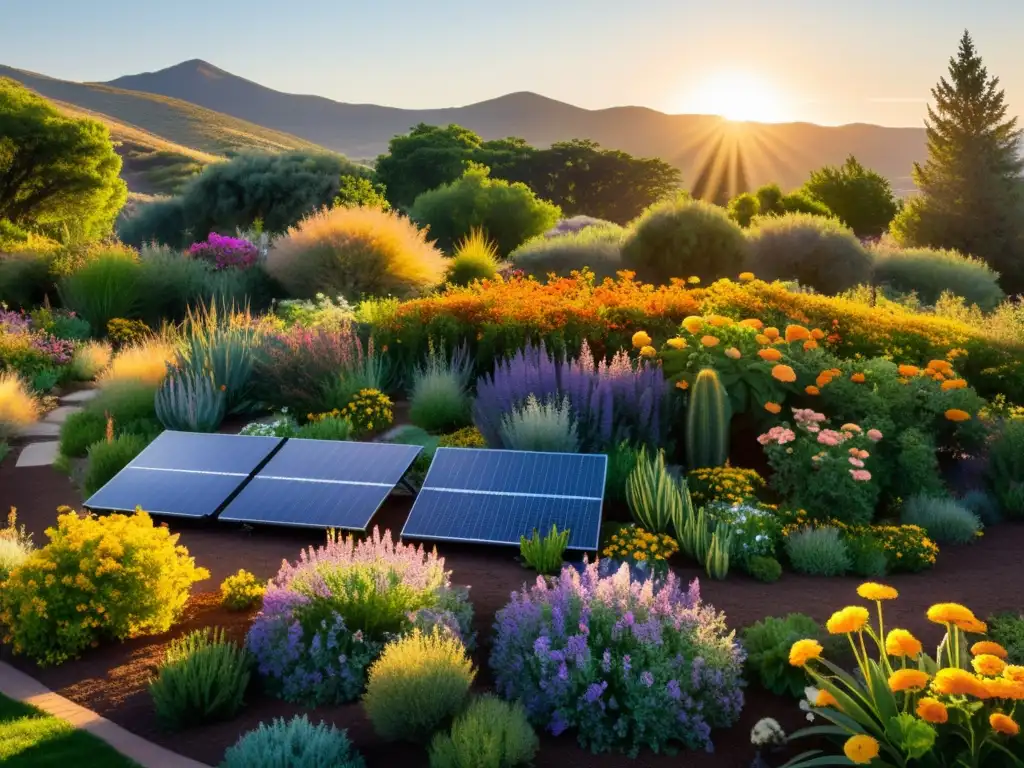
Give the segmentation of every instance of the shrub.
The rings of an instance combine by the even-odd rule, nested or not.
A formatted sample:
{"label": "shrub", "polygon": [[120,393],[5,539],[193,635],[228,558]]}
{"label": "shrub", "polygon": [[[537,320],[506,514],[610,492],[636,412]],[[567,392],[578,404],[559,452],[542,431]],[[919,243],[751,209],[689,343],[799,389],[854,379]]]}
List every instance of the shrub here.
{"label": "shrub", "polygon": [[749,227],[752,221],[760,212],[760,201],[754,194],[747,192],[741,194],[730,200],[727,206],[727,210],[730,217],[740,226],[744,228]]}
{"label": "shrub", "polygon": [[780,217],[770,216],[756,218],[748,232],[750,248],[749,268],[761,278],[768,280],[795,280],[822,293],[835,294],[871,280],[872,260],[853,233],[837,220],[809,214],[788,214]]}
{"label": "shrub", "polygon": [[362,758],[353,748],[345,732],[322,722],[314,727],[304,715],[297,715],[287,722],[282,719],[275,719],[271,724],[261,723],[258,728],[243,735],[238,742],[226,751],[220,768],[366,768]]}
{"label": "shrub", "polygon": [[243,569],[241,569],[234,574],[227,577],[220,586],[221,600],[223,605],[231,610],[244,611],[261,601],[265,591],[265,585],[257,581],[254,575]]}
{"label": "shrub", "polygon": [[311,298],[318,293],[343,296],[353,301],[365,295],[392,295],[405,299],[425,292],[443,279],[444,257],[412,222],[396,213],[372,208],[351,208],[339,207],[314,214],[305,219],[275,243],[268,256],[267,271],[282,284],[292,297]]}
{"label": "shrub", "polygon": [[90,381],[96,378],[110,363],[112,356],[111,345],[98,341],[90,341],[76,348],[70,367],[70,372],[73,378],[78,381]]}
{"label": "shrub", "polygon": [[155,395],[156,387],[136,379],[124,379],[119,381],[112,381],[106,385],[94,399],[87,404],[85,411],[107,415],[115,421],[115,428],[136,420],[155,419]]}
{"label": "shrub", "polygon": [[41,304],[53,285],[48,259],[44,255],[31,251],[6,254],[4,246],[0,244],[0,302],[16,309],[21,308],[27,309]]}
{"label": "shrub", "polygon": [[259,261],[259,249],[253,243],[242,239],[219,235],[211,231],[206,241],[194,242],[187,251],[189,257],[204,261],[212,265],[216,270],[233,269],[245,269],[253,267]]}
{"label": "shrub", "polygon": [[70,458],[80,458],[85,456],[89,446],[103,439],[107,428],[107,418],[100,412],[89,410],[83,410],[69,414],[60,428],[60,453],[64,456]]}
{"label": "shrub", "polygon": [[50,540],[10,577],[0,596],[0,624],[6,626],[15,651],[43,664],[56,664],[72,658],[103,638],[125,639],[134,636],[166,632],[181,615],[193,583],[209,577],[205,569],[196,567],[191,556],[166,527],[155,526],[146,512],[79,517],[72,509],[61,507],[56,526],[45,531]]}
{"label": "shrub", "polygon": [[560,207],[537,197],[531,189],[524,184],[490,178],[488,168],[473,165],[456,181],[420,194],[414,201],[410,215],[413,220],[428,228],[440,247],[447,252],[461,239],[467,236],[475,228],[481,228],[486,236],[495,243],[501,256],[506,256],[522,243],[552,227],[561,217]]}
{"label": "shrub", "polygon": [[566,278],[573,272],[588,269],[600,280],[607,278],[614,279],[623,266],[621,250],[627,231],[618,225],[607,223],[602,223],[554,236],[548,233],[525,242],[509,255],[509,259],[514,267],[541,280],[551,274]]}
{"label": "shrub", "polygon": [[918,493],[935,496],[940,495],[944,489],[939,467],[935,442],[927,433],[915,428],[910,428],[900,433],[896,439],[896,463],[888,488],[889,495],[894,498],[903,498]]}
{"label": "shrub", "polygon": [[561,570],[564,554],[569,538],[569,529],[558,531],[557,526],[553,524],[549,533],[545,535],[539,534],[535,528],[530,539],[520,536],[520,555],[524,564],[541,574],[552,574]]}
{"label": "shrub", "polygon": [[743,629],[741,633],[742,643],[747,655],[746,666],[751,676],[757,678],[763,687],[778,695],[788,695],[800,699],[808,682],[803,668],[790,666],[789,655],[792,645],[800,639],[809,639],[824,642],[827,636],[822,627],[809,616],[799,613],[792,613],[782,618],[770,616]]}
{"label": "shrub", "polygon": [[431,743],[429,752],[430,768],[514,768],[531,764],[539,746],[539,742],[521,704],[505,702],[491,695],[485,695],[474,699],[462,714],[455,718],[450,733],[438,733]]}
{"label": "shrub", "polygon": [[83,483],[86,495],[90,496],[98,491],[115,476],[150,443],[152,438],[134,434],[121,434],[110,440],[101,441],[93,444],[87,449],[88,464]]}
{"label": "shrub", "polygon": [[954,250],[942,250],[925,248],[909,249],[879,248],[874,251],[874,284],[884,285],[900,293],[914,292],[924,304],[934,305],[945,291],[949,291],[986,311],[994,309],[1003,299],[1004,295],[999,285],[998,276],[983,260],[961,254]]}
{"label": "shrub", "polygon": [[286,563],[268,585],[261,610],[248,633],[246,644],[258,662],[259,671],[269,691],[287,700],[316,706],[353,701],[363,690],[367,668],[381,652],[387,639],[417,626],[429,633],[431,626],[442,626],[468,640],[472,610],[462,593],[452,591],[443,560],[421,548],[395,544],[387,531],[382,538],[376,528],[370,537],[361,541],[329,535],[326,546],[304,551],[295,565]]}
{"label": "shrub", "polygon": [[688,472],[686,476],[687,485],[694,505],[702,506],[715,502],[723,502],[730,505],[756,501],[759,493],[765,488],[765,482],[756,470],[726,466],[700,468]]}
{"label": "shrub", "polygon": [[6,581],[13,570],[23,564],[34,550],[31,534],[26,532],[24,526],[17,527],[16,510],[12,507],[8,516],[7,527],[0,529],[0,587]]}
{"label": "shrub", "polygon": [[111,344],[118,350],[124,347],[143,343],[151,336],[150,328],[141,320],[117,317],[110,320],[106,326],[106,334]]}
{"label": "shrub", "polygon": [[351,438],[354,430],[350,419],[339,416],[332,416],[311,421],[296,430],[294,434],[296,438],[319,440],[332,440],[345,441]]}
{"label": "shrub", "polygon": [[904,524],[917,525],[925,530],[930,538],[941,544],[949,543],[962,544],[972,541],[980,532],[981,524],[977,517],[955,500],[918,494],[910,497],[904,501],[901,511],[901,520]]}
{"label": "shrub", "polygon": [[850,572],[858,576],[868,578],[879,578],[885,575],[889,569],[889,558],[876,538],[871,535],[861,535],[859,536],[848,536],[844,539],[850,558]]}
{"label": "shrub", "polygon": [[983,490],[974,489],[964,494],[960,501],[961,505],[970,512],[985,526],[994,525],[1002,521],[998,502],[991,494]]}
{"label": "shrub", "polygon": [[445,274],[445,282],[456,285],[467,285],[478,279],[490,279],[495,277],[499,267],[497,246],[490,240],[481,229],[473,229],[467,237],[460,241],[447,267]]}
{"label": "shrub", "polygon": [[158,721],[165,729],[178,730],[187,726],[230,719],[241,709],[250,674],[247,654],[234,643],[226,640],[222,628],[206,629],[192,631],[184,637],[171,642],[163,665],[149,686]]}
{"label": "shrub", "polygon": [[226,393],[218,387],[213,375],[209,370],[202,372],[191,370],[172,373],[162,383],[155,396],[155,410],[157,418],[165,429],[195,432],[215,432],[224,419],[226,408]]}
{"label": "shrub", "polygon": [[767,583],[773,583],[781,577],[782,573],[782,567],[778,560],[773,557],[756,555],[749,558],[746,568],[749,575],[759,581]]}
{"label": "shrub", "polygon": [[631,573],[639,573],[664,574],[667,570],[667,561],[680,550],[676,540],[668,534],[655,534],[635,525],[628,525],[620,528],[610,536],[601,554],[619,563],[630,565]]}
{"label": "shrub", "polygon": [[634,448],[628,441],[623,441],[614,445],[609,449],[608,454],[605,488],[605,497],[614,502],[627,502],[627,481],[637,465],[640,449]]}
{"label": "shrub", "polygon": [[385,429],[393,423],[392,400],[376,388],[366,388],[359,391],[353,398],[339,413],[340,417],[350,420],[355,435],[364,435]]}
{"label": "shrub", "polygon": [[479,430],[475,427],[466,427],[451,433],[441,436],[438,441],[438,447],[475,448],[486,448],[486,442]]}
{"label": "shrub", "polygon": [[707,282],[742,272],[746,257],[747,244],[741,229],[721,208],[708,202],[680,198],[655,203],[637,219],[622,246],[623,261],[627,268],[634,269],[642,279],[655,283],[668,283],[671,278],[687,278],[693,275]]}
{"label": "shrub", "polygon": [[130,251],[111,250],[96,254],[83,266],[61,279],[58,289],[63,304],[89,323],[95,336],[102,334],[111,318],[132,317],[140,308],[139,278],[141,270],[136,254]]}
{"label": "shrub", "polygon": [[669,473],[666,467],[663,449],[651,458],[645,449],[639,452],[634,468],[626,480],[625,495],[632,517],[643,529],[654,534],[667,533],[670,525],[676,528],[677,534],[682,535],[681,522],[692,516],[693,510],[685,483]]}
{"label": "shrub", "polygon": [[580,444],[568,401],[540,403],[535,396],[530,395],[523,406],[515,409],[503,417],[500,433],[502,446],[511,450],[573,453],[579,451]]}
{"label": "shrub", "polygon": [[1014,419],[1005,423],[990,445],[988,470],[987,471],[989,485],[999,504],[1004,516],[1014,519],[1024,517],[1024,419]]}
{"label": "shrub", "polygon": [[98,381],[100,387],[105,388],[115,383],[130,380],[139,382],[154,388],[162,382],[168,371],[168,364],[175,359],[175,348],[167,342],[157,339],[124,347],[115,354],[107,370],[103,373]]}
{"label": "shrub", "polygon": [[851,564],[848,548],[840,537],[840,531],[830,525],[817,528],[806,528],[789,533],[785,538],[785,551],[794,570],[804,574],[822,576],[841,576],[850,570]]}
{"label": "shrub", "polygon": [[1007,663],[1024,666],[1024,617],[1014,612],[1004,612],[989,617],[987,622],[989,639],[1000,644],[1007,652]]}
{"label": "shrub", "polygon": [[398,740],[425,742],[463,707],[476,673],[460,639],[436,630],[428,636],[415,629],[411,634],[388,644],[370,669],[363,704],[369,719],[378,735],[389,741]]}
{"label": "shrub", "polygon": [[0,440],[12,437],[20,430],[34,423],[38,420],[40,412],[39,402],[29,391],[24,382],[15,372],[0,372]]}
{"label": "shrub", "polygon": [[[679,742],[692,749],[711,747],[710,729],[734,724],[742,706],[741,676],[742,654],[719,613],[701,603],[696,581],[684,592],[674,573],[643,588],[632,583],[627,564],[611,575],[600,577],[596,562],[579,571],[567,567],[551,585],[539,579],[533,587],[524,587],[496,616],[496,633],[490,661],[499,695],[522,701],[532,723],[557,735],[575,727],[581,745],[595,752],[619,750],[634,756],[644,747],[660,751]],[[628,622],[633,625],[633,631],[612,631]]]}
{"label": "shrub", "polygon": [[430,432],[441,432],[464,427],[469,423],[471,403],[467,390],[472,364],[464,348],[458,348],[449,359],[441,351],[431,347],[426,363],[414,370],[410,399],[410,419],[413,424]]}

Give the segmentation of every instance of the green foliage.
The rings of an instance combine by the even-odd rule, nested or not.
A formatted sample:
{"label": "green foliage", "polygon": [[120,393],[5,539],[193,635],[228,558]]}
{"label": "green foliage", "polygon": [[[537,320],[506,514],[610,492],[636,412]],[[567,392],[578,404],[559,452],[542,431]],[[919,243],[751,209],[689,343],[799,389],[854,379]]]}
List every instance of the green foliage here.
{"label": "green foliage", "polygon": [[754,194],[758,202],[758,214],[763,216],[774,215],[782,215],[786,213],[782,200],[784,196],[782,191],[777,184],[766,184],[756,190]]}
{"label": "green foliage", "polygon": [[461,176],[473,151],[481,146],[482,139],[474,132],[454,124],[443,127],[420,123],[407,134],[394,136],[390,141],[388,154],[378,157],[375,166],[376,177],[386,188],[388,198],[393,205],[403,208],[410,207],[420,194],[452,182]]}
{"label": "green foliage", "polygon": [[993,495],[984,490],[975,489],[964,494],[960,501],[963,506],[980,520],[983,526],[990,526],[1002,522],[999,505]]}
{"label": "green foliage", "polygon": [[501,441],[504,448],[512,450],[575,453],[579,451],[579,440],[569,401],[540,403],[532,393],[523,406],[516,408],[502,417],[500,432]]}
{"label": "green foliage", "polygon": [[480,228],[496,245],[501,256],[506,256],[527,240],[546,231],[558,221],[562,214],[558,206],[538,198],[531,189],[524,184],[490,178],[490,170],[482,166],[472,166],[457,180],[438,189],[425,192],[417,197],[411,209],[411,218],[428,229],[442,250],[450,251],[458,241],[470,235],[474,228]]}
{"label": "green foliage", "polygon": [[901,523],[920,526],[927,532],[928,536],[940,544],[963,544],[972,542],[981,529],[981,524],[977,517],[954,499],[918,494],[905,499],[901,511]]}
{"label": "green foliage", "polygon": [[156,416],[165,429],[194,432],[215,432],[224,419],[227,399],[224,392],[217,384],[211,371],[187,370],[169,373],[157,391],[155,399]]}
{"label": "green foliage", "polygon": [[388,644],[370,669],[363,704],[367,715],[378,735],[387,740],[405,740],[422,743],[426,741],[463,707],[476,673],[461,641],[449,633],[435,628],[431,634],[424,634],[419,629]]}
{"label": "green foliage", "polygon": [[787,535],[785,541],[785,551],[794,570],[804,574],[820,576],[839,576],[848,572],[852,565],[848,547],[841,538],[839,529],[829,526],[814,528],[803,528]]}
{"label": "green foliage", "polygon": [[569,529],[559,531],[556,525],[552,525],[551,531],[546,535],[541,535],[535,528],[530,539],[520,536],[520,555],[526,565],[541,574],[557,574],[561,569],[563,557],[569,538]]}
{"label": "green foliage", "polygon": [[85,456],[89,446],[103,439],[106,428],[106,417],[100,412],[89,410],[83,410],[69,414],[60,428],[60,453],[69,458],[79,458]]}
{"label": "green foliage", "polygon": [[799,640],[810,639],[824,640],[825,634],[820,626],[809,616],[799,613],[792,613],[782,618],[770,616],[742,630],[741,635],[743,646],[747,653],[746,665],[749,674],[755,677],[763,687],[775,694],[801,698],[808,681],[805,670],[789,665],[789,652],[793,644]]}
{"label": "green foliage", "polygon": [[922,302],[928,305],[936,305],[943,293],[948,292],[964,298],[968,304],[976,304],[984,311],[991,311],[1003,300],[1004,295],[999,286],[998,275],[982,260],[962,255],[956,251],[925,248],[900,249],[880,248],[874,251],[874,283],[900,293],[915,293]]}
{"label": "green foliage", "polygon": [[387,199],[385,187],[364,176],[356,176],[349,174],[343,174],[340,179],[338,194],[334,201],[334,206],[365,206],[386,210],[390,210],[390,204]]}
{"label": "green foliage", "polygon": [[120,434],[110,441],[105,440],[92,444],[87,450],[88,464],[83,483],[86,495],[90,496],[95,493],[118,473],[148,445],[152,440],[137,434]]}
{"label": "green foliage", "polygon": [[453,722],[450,734],[442,733],[435,735],[429,750],[430,768],[513,768],[530,765],[539,747],[539,742],[522,705],[517,702],[506,702],[491,695],[484,695],[474,699],[462,714],[458,715]]}
{"label": "green foliage", "polygon": [[471,404],[467,389],[472,368],[472,364],[464,348],[455,351],[450,358],[431,344],[426,363],[414,369],[410,400],[409,416],[413,424],[429,432],[445,432],[464,427],[470,423],[470,412]]}
{"label": "green foliage", "polygon": [[692,386],[687,411],[686,436],[686,453],[688,465],[691,470],[724,465],[728,457],[730,413],[724,389],[714,368],[706,368],[699,372]]}
{"label": "green foliage", "polygon": [[779,579],[782,574],[782,567],[778,560],[773,557],[756,555],[749,558],[747,562],[746,569],[750,576],[759,581],[767,583],[773,583]]}
{"label": "green foliage", "polygon": [[445,282],[460,286],[468,285],[477,279],[491,279],[495,277],[499,267],[498,260],[499,254],[496,244],[489,240],[482,229],[473,229],[467,237],[460,241],[452,258],[449,262],[445,275]]}
{"label": "green foliage", "polygon": [[987,474],[990,487],[998,501],[1004,516],[1013,519],[1024,518],[1024,419],[1014,419],[1004,423],[990,446]]}
{"label": "green foliage", "polygon": [[142,320],[114,317],[108,321],[105,327],[106,334],[111,344],[118,349],[123,347],[141,343],[152,333],[149,328]]}
{"label": "green foliage", "polygon": [[659,450],[656,457],[651,458],[645,448],[635,453],[635,463],[625,482],[625,496],[635,522],[646,531],[657,534],[668,532],[670,525],[675,526],[677,533],[681,533],[682,524],[694,514],[684,482],[672,476],[666,468],[664,450]]}
{"label": "green foliage", "polygon": [[712,578],[718,580],[724,580],[728,574],[730,563],[730,552],[733,540],[733,534],[729,525],[720,520],[716,525],[712,536],[705,563],[706,573]]}
{"label": "green foliage", "polygon": [[1003,612],[989,617],[987,621],[988,630],[987,634],[989,640],[999,643],[1007,652],[1007,663],[1024,666],[1024,617],[1015,612]]}
{"label": "green foliage", "polygon": [[245,611],[261,601],[265,591],[265,584],[257,581],[254,574],[241,569],[228,577],[220,584],[221,603],[230,610]]}
{"label": "green foliage", "polygon": [[781,204],[786,214],[804,214],[822,217],[831,217],[832,213],[827,206],[815,199],[799,191],[796,191],[783,196],[781,199]]}
{"label": "green foliage", "polygon": [[294,436],[298,438],[320,440],[335,440],[344,441],[352,438],[354,432],[351,420],[341,417],[332,417],[309,422],[298,429]]}
{"label": "green foliage", "polygon": [[140,295],[139,284],[141,269],[136,256],[131,251],[111,250],[96,255],[82,267],[61,280],[58,289],[63,304],[89,323],[94,335],[100,336],[106,329],[108,322],[115,318],[133,317],[140,309]]}
{"label": "green foliage", "polygon": [[114,220],[127,198],[127,185],[119,176],[122,163],[113,146],[107,127],[91,119],[77,119],[66,117],[47,101],[10,79],[0,77],[0,134],[3,138],[3,149],[0,155],[0,218],[18,227],[53,234],[71,230],[84,240],[96,240],[110,233]]}
{"label": "green foliage", "polygon": [[287,722],[282,719],[274,719],[271,724],[261,723],[258,728],[243,735],[238,742],[227,750],[220,768],[365,768],[365,761],[354,749],[345,732],[322,722],[315,726],[311,724],[305,715],[297,715]]}
{"label": "green foliage", "polygon": [[43,255],[31,251],[6,254],[0,244],[0,303],[4,303],[14,309],[27,309],[40,305],[53,286],[48,259]]}
{"label": "green foliage", "polygon": [[250,679],[250,661],[245,651],[226,639],[223,629],[205,629],[192,631],[184,637],[171,642],[166,654],[165,662],[149,685],[158,721],[167,730],[179,730],[187,726],[232,719],[242,707],[244,695]]}
{"label": "green foliage", "polygon": [[637,219],[622,246],[623,263],[627,268],[635,270],[640,278],[655,283],[668,283],[671,278],[687,278],[694,275],[707,282],[723,277],[734,277],[742,270],[746,258],[747,244],[740,227],[719,207],[706,202],[690,200],[681,196],[652,205]]}
{"label": "green foliage", "polygon": [[860,238],[874,238],[883,234],[898,211],[898,205],[888,180],[879,174],[862,166],[851,154],[842,166],[827,166],[812,172],[802,189],[808,196],[821,202]]}
{"label": "green foliage", "polygon": [[891,498],[905,498],[916,493],[931,495],[940,495],[944,489],[939,467],[935,442],[928,434],[916,428],[909,428],[900,433],[896,438],[895,459],[895,466],[888,484],[888,492]]}
{"label": "green foliage", "polygon": [[106,384],[97,396],[86,405],[86,411],[107,415],[114,420],[115,427],[140,420],[156,419],[155,398],[156,386],[137,380],[127,379]]}
{"label": "green foliage", "polygon": [[593,272],[598,280],[615,277],[617,272],[623,269],[621,250],[627,231],[616,224],[602,223],[562,234],[545,233],[526,241],[508,256],[513,266],[538,279],[543,279],[552,273],[563,277],[586,268]]}
{"label": "green foliage", "polygon": [[858,535],[854,536],[846,536],[844,540],[850,557],[850,572],[864,578],[880,578],[886,574],[889,569],[889,560],[879,541],[873,535]]}
{"label": "green foliage", "polygon": [[754,217],[760,213],[760,202],[757,196],[748,192],[739,195],[731,200],[727,207],[728,214],[737,224],[743,228],[749,227]]}
{"label": "green foliage", "polygon": [[782,216],[761,216],[754,220],[748,233],[750,248],[749,268],[760,278],[767,280],[797,280],[801,286],[811,287],[822,293],[835,294],[861,284],[870,282],[872,271],[872,259],[853,233],[837,220],[804,213],[795,213]]}
{"label": "green foliage", "polygon": [[605,487],[605,498],[614,502],[625,502],[627,498],[627,481],[637,465],[640,450],[625,440],[612,446],[608,453],[608,457]]}

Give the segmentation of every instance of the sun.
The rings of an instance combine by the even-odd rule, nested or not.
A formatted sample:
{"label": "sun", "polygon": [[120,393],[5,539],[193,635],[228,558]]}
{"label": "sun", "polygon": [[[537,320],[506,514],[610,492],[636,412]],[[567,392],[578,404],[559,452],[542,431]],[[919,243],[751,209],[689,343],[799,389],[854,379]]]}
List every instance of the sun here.
{"label": "sun", "polygon": [[786,105],[782,94],[770,82],[752,74],[740,72],[720,72],[700,81],[682,101],[685,113],[717,115],[732,121],[781,122],[786,119]]}

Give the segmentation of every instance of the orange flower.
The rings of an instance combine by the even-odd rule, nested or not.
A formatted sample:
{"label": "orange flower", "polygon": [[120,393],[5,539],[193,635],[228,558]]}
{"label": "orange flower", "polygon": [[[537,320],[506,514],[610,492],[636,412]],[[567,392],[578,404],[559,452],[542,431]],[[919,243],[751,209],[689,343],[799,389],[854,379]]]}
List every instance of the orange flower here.
{"label": "orange flower", "polygon": [[957,624],[969,622],[977,619],[972,611],[964,606],[956,603],[939,603],[931,606],[928,610],[926,615],[929,620],[935,623],[944,624]]}
{"label": "orange flower", "polygon": [[797,341],[803,341],[810,338],[810,333],[808,329],[800,325],[788,325],[785,330],[785,336],[786,342],[791,343]]}
{"label": "orange flower", "polygon": [[1024,666],[1013,665],[1009,665],[1004,669],[1003,676],[1006,678],[1018,682],[1024,683]]}
{"label": "orange flower", "polygon": [[905,365],[899,365],[898,372],[900,376],[908,377],[912,377],[916,376],[920,373],[920,369],[916,366],[903,364]]}
{"label": "orange flower", "polygon": [[850,378],[852,382],[857,383],[865,383],[866,379],[863,373],[859,372],[852,374]]}
{"label": "orange flower", "polygon": [[1024,699],[1024,684],[1016,681],[1004,678],[994,678],[983,681],[989,695],[993,698],[1018,701]]}
{"label": "orange flower", "polygon": [[947,391],[961,389],[967,387],[967,382],[963,379],[952,379],[945,381],[941,384],[941,391]]}
{"label": "orange flower", "polygon": [[803,349],[806,351],[810,351],[818,347],[818,343],[814,339],[810,339],[803,344]]}
{"label": "orange flower", "polygon": [[688,316],[682,322],[682,327],[690,333],[695,335],[701,331],[704,326],[704,322],[702,318],[694,316]]}
{"label": "orange flower", "polygon": [[909,631],[901,629],[894,629],[889,632],[885,641],[885,649],[887,654],[892,656],[899,657],[905,656],[915,659],[919,656],[922,651],[922,644]]}
{"label": "orange flower", "polygon": [[755,318],[748,318],[740,321],[739,325],[745,326],[757,330],[761,330],[764,326],[763,322],[759,319]]}
{"label": "orange flower", "polygon": [[688,382],[685,380],[680,380],[676,382],[675,386],[681,390],[687,390],[689,386]]}
{"label": "orange flower", "polygon": [[741,356],[741,352],[735,347],[731,347],[725,350],[725,355],[731,359],[739,359]]}
{"label": "orange flower", "polygon": [[796,382],[796,372],[790,366],[779,364],[774,366],[771,372],[772,377],[781,382],[788,383]]}
{"label": "orange flower", "polygon": [[953,369],[951,364],[945,360],[930,360],[927,367],[935,371],[942,373],[951,373]]}
{"label": "orange flower", "polygon": [[966,671],[956,668],[943,668],[937,672],[932,684],[934,691],[943,695],[970,695],[980,699],[988,699],[990,695],[983,681]]}
{"label": "orange flower", "polygon": [[764,335],[773,341],[779,338],[780,334],[779,330],[774,327],[768,327],[764,329]]}
{"label": "orange flower", "polygon": [[1002,674],[1007,664],[1000,658],[991,654],[981,654],[972,659],[972,665],[976,673],[990,677],[995,677]]}
{"label": "orange flower", "polygon": [[764,409],[773,414],[779,414],[783,408],[780,404],[773,402],[766,402],[764,405]]}
{"label": "orange flower", "polygon": [[830,371],[826,371],[821,373],[820,373],[816,379],[816,385],[820,388],[825,386],[832,382],[833,377]]}
{"label": "orange flower", "polygon": [[703,346],[708,348],[716,346],[721,342],[717,337],[710,335],[706,335],[701,338],[701,342]]}
{"label": "orange flower", "polygon": [[926,722],[937,724],[945,724],[948,720],[948,712],[944,704],[933,698],[929,697],[925,697],[919,700],[916,711],[919,717]]}
{"label": "orange flower", "polygon": [[972,645],[970,649],[971,654],[977,656],[984,654],[992,655],[1004,660],[1008,657],[1008,653],[1005,648],[998,643],[991,641],[980,641]]}
{"label": "orange flower", "polygon": [[706,319],[709,324],[716,327],[721,327],[733,324],[734,321],[730,318],[714,314],[706,315]]}
{"label": "orange flower", "polygon": [[989,718],[990,725],[994,731],[1011,736],[1015,736],[1019,733],[1020,729],[1017,723],[1010,717],[1001,713],[993,713]]}
{"label": "orange flower", "polygon": [[889,678],[888,683],[891,690],[896,693],[909,691],[916,692],[923,690],[927,686],[929,679],[928,674],[922,671],[914,669],[901,669],[894,672]]}
{"label": "orange flower", "polygon": [[825,689],[820,689],[813,703],[814,707],[831,707],[842,712],[842,709],[838,701],[831,692]]}
{"label": "orange flower", "polygon": [[683,349],[687,347],[687,342],[683,338],[679,337],[674,337],[667,340],[666,344],[673,349],[679,350]]}
{"label": "orange flower", "polygon": [[818,641],[810,639],[804,639],[796,642],[791,646],[789,657],[789,662],[791,666],[802,667],[806,665],[808,661],[820,658],[823,652],[823,648]]}
{"label": "orange flower", "polygon": [[812,385],[808,385],[805,389],[806,394],[813,396],[816,396],[820,394],[820,389],[816,386]]}
{"label": "orange flower", "polygon": [[756,334],[755,339],[759,343],[766,346],[771,344],[771,340],[763,334]]}
{"label": "orange flower", "polygon": [[829,371],[832,375],[833,377],[837,377],[843,374],[841,370],[836,368],[831,368],[833,369],[829,369]]}
{"label": "orange flower", "polygon": [[963,422],[971,419],[971,415],[965,411],[958,409],[947,409],[944,414],[946,419],[953,422]]}
{"label": "orange flower", "polygon": [[657,352],[655,348],[649,345],[647,346],[643,346],[640,350],[640,356],[644,358],[652,358],[656,356]]}
{"label": "orange flower", "polygon": [[748,271],[740,273],[738,277],[740,281],[745,282],[754,281],[755,277],[754,273]]}
{"label": "orange flower", "polygon": [[819,329],[813,329],[811,332],[811,337],[815,340],[819,341],[825,338],[825,332]]}
{"label": "orange flower", "polygon": [[781,359],[782,354],[778,349],[772,348],[766,348],[758,351],[758,356],[762,359],[769,362],[775,362]]}
{"label": "orange flower", "polygon": [[857,734],[849,738],[844,744],[843,750],[847,758],[853,763],[859,765],[868,765],[879,755],[880,749],[879,742],[871,736],[864,734]]}
{"label": "orange flower", "polygon": [[830,634],[848,634],[862,630],[867,623],[869,618],[868,610],[861,606],[849,606],[834,613],[826,623],[826,628]]}

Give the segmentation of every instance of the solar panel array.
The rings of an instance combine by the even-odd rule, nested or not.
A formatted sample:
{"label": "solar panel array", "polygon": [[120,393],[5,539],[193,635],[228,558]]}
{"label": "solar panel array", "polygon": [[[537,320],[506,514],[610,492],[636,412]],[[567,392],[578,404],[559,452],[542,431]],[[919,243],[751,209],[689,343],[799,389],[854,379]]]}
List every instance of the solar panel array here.
{"label": "solar panel array", "polygon": [[595,551],[597,547],[608,456],[601,454],[571,454],[472,449],[438,448],[402,533],[402,538],[518,545],[522,536],[530,536],[534,529],[546,534],[553,524],[570,531],[568,549]]}

